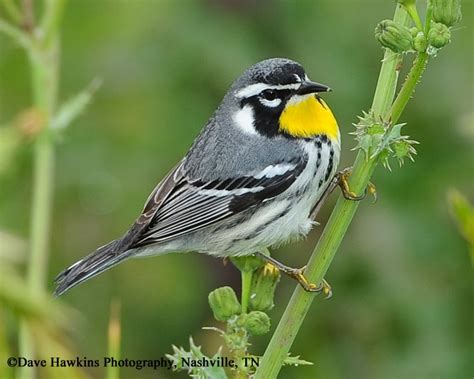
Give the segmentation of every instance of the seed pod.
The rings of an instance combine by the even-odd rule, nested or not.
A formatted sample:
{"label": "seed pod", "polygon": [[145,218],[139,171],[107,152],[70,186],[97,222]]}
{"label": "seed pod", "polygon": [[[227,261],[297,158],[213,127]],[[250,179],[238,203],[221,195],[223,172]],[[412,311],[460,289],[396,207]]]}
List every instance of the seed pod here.
{"label": "seed pod", "polygon": [[215,319],[219,321],[225,321],[231,318],[232,316],[240,314],[241,310],[240,304],[233,289],[227,286],[216,289],[209,294],[208,298],[209,304],[213,312]]}
{"label": "seed pod", "polygon": [[406,52],[412,50],[412,45],[413,39],[409,29],[402,25],[398,24],[391,20],[382,20],[377,26],[375,30],[375,36],[378,41],[385,47],[390,49],[394,52],[399,53]]}
{"label": "seed pod", "polygon": [[450,30],[445,24],[433,22],[431,26],[430,30],[428,34],[428,41],[430,45],[436,48],[441,48],[446,45],[450,42],[451,34]]}
{"label": "seed pod", "polygon": [[461,21],[462,16],[461,9],[461,0],[431,0],[432,8],[432,17],[435,22],[441,23],[449,27]]}
{"label": "seed pod", "polygon": [[270,329],[270,320],[269,316],[265,313],[260,311],[253,311],[248,313],[243,321],[243,325],[250,335],[262,335],[268,333]]}
{"label": "seed pod", "polygon": [[254,274],[252,282],[249,305],[252,310],[259,311],[268,311],[272,309],[274,305],[273,300],[276,286],[280,278],[280,271],[271,264],[266,264],[266,265],[258,269]]}

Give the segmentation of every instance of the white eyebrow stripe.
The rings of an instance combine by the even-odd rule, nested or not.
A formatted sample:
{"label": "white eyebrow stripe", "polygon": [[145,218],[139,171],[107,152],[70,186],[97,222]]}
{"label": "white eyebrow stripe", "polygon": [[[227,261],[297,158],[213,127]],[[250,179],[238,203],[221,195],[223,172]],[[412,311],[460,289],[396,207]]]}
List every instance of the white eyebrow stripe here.
{"label": "white eyebrow stripe", "polygon": [[246,98],[257,95],[264,90],[269,89],[281,90],[288,89],[298,89],[302,83],[295,83],[283,85],[270,85],[262,83],[256,83],[245,87],[237,92],[235,97],[242,98]]}

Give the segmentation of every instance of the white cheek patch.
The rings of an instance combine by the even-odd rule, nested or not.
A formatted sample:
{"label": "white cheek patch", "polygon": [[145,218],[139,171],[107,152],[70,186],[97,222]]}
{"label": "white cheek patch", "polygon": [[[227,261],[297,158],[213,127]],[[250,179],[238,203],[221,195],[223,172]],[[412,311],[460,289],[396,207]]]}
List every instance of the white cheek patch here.
{"label": "white cheek patch", "polygon": [[267,107],[273,107],[271,108],[277,107],[281,104],[282,100],[278,98],[272,99],[274,100],[269,100],[262,98],[259,99],[259,100],[262,104],[263,105]]}
{"label": "white cheek patch", "polygon": [[247,105],[242,108],[242,109],[238,111],[234,114],[233,119],[236,125],[245,133],[251,135],[256,135],[258,134],[254,127],[254,115],[251,106]]}

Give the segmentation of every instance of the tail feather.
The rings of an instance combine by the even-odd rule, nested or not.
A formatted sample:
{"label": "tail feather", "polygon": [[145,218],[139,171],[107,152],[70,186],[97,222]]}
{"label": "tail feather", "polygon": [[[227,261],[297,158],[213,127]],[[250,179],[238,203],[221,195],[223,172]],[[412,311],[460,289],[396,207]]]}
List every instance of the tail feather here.
{"label": "tail feather", "polygon": [[128,244],[123,244],[121,239],[115,240],[101,247],[94,252],[72,265],[63,271],[55,278],[56,288],[54,292],[54,296],[60,296],[68,290],[93,277],[112,267],[126,259],[130,256],[127,252],[128,248]]}

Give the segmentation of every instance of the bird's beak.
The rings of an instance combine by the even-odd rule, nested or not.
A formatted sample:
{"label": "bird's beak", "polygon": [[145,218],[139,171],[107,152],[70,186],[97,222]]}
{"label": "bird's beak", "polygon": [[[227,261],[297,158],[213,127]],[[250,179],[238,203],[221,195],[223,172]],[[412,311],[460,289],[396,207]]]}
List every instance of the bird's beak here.
{"label": "bird's beak", "polygon": [[301,95],[309,94],[312,93],[327,92],[332,91],[330,90],[332,89],[325,85],[318,83],[310,81],[304,81],[296,91],[296,94]]}

